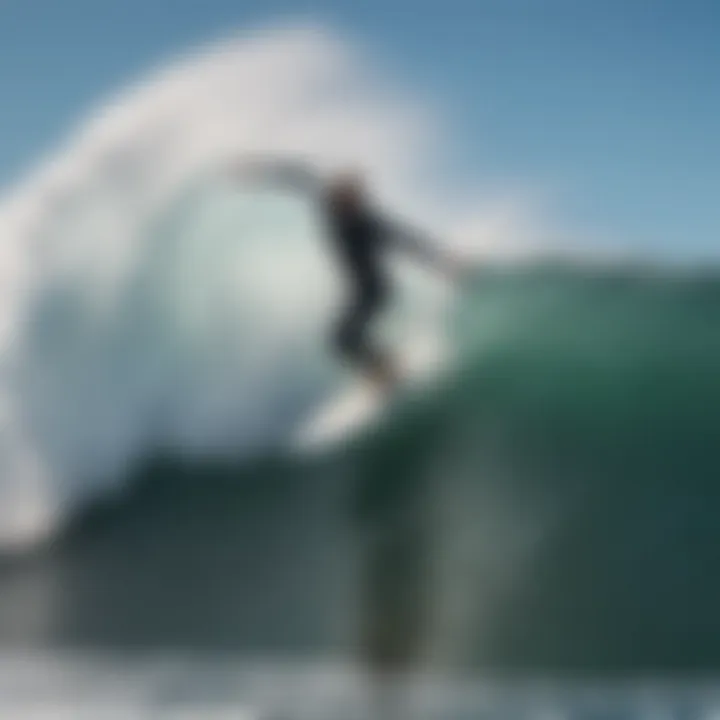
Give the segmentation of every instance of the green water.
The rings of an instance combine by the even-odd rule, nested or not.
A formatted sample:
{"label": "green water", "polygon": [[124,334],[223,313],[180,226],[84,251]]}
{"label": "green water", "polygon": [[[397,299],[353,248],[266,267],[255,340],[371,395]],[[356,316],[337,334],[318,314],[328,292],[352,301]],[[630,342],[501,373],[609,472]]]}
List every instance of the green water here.
{"label": "green water", "polygon": [[720,489],[720,376],[720,279],[712,276],[539,267],[487,274],[458,313],[454,327],[460,349],[459,365],[442,383],[402,405],[380,425],[348,446],[312,460],[277,455],[245,464],[149,459],[129,495],[118,503],[89,513],[49,549],[5,567],[0,582],[0,641],[7,646],[226,650],[259,655],[348,656],[408,664],[426,661],[444,667],[472,667],[494,672],[538,670],[613,674],[713,670],[720,664]]}

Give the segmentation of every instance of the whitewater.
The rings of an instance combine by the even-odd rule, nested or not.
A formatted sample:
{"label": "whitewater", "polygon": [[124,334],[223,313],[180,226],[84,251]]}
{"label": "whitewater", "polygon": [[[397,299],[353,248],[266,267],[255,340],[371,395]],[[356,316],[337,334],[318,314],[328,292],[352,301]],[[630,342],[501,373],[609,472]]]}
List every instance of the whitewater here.
{"label": "whitewater", "polygon": [[[350,166],[366,171],[382,200],[465,249],[516,252],[531,240],[526,217],[507,201],[465,193],[436,181],[442,150],[442,136],[433,115],[381,78],[349,43],[319,27],[294,26],[230,38],[172,60],[105,101],[66,140],[60,149],[10,188],[0,202],[0,410],[0,547],[19,549],[51,537],[84,503],[120,491],[135,464],[160,449],[197,456],[223,452],[238,458],[282,445],[310,410],[337,389],[343,378],[327,356],[326,333],[341,296],[323,245],[321,228],[312,204],[299,196],[239,189],[227,169],[234,158],[252,156],[290,157],[312,163],[322,173]],[[398,311],[397,335],[420,331],[440,337],[451,293],[441,283],[399,267],[406,301]]]}

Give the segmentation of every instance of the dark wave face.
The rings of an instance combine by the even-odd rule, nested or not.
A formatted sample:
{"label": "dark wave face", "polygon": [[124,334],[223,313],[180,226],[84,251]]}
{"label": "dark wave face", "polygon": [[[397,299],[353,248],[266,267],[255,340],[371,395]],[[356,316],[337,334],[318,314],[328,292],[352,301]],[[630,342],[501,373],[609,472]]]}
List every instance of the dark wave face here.
{"label": "dark wave face", "polygon": [[459,310],[453,328],[460,354],[458,366],[437,385],[405,397],[374,427],[319,458],[278,456],[239,465],[227,461],[187,463],[177,458],[150,460],[123,503],[94,509],[51,549],[7,569],[0,598],[0,640],[22,644],[234,649],[246,652],[352,655],[377,663],[413,664],[421,659],[445,667],[588,672],[712,670],[720,664],[720,582],[718,578],[720,441],[720,279],[716,276],[619,269],[607,271],[547,266],[488,272]]}

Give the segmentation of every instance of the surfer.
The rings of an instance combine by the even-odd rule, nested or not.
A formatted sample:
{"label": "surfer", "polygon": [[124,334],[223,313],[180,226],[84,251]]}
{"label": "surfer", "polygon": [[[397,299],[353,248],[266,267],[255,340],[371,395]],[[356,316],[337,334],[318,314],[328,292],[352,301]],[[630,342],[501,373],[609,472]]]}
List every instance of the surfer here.
{"label": "surfer", "polygon": [[388,352],[380,348],[370,335],[373,322],[387,305],[391,292],[391,284],[385,271],[384,256],[386,249],[394,247],[409,253],[450,278],[456,279],[461,269],[460,263],[436,244],[425,240],[422,235],[383,215],[371,204],[363,178],[355,172],[340,172],[325,184],[305,166],[290,163],[242,161],[234,171],[245,179],[264,179],[311,194],[320,205],[345,282],[349,299],[332,332],[332,345],[339,357],[354,367],[383,392],[388,392],[400,378],[398,368]]}
{"label": "surfer", "polygon": [[353,173],[344,173],[335,177],[327,186],[324,205],[330,234],[345,277],[350,299],[335,328],[334,345],[340,357],[346,359],[383,390],[389,390],[398,380],[398,370],[388,353],[379,348],[370,336],[372,323],[387,304],[391,291],[391,286],[384,268],[384,252],[390,245],[406,250],[431,266],[452,277],[457,273],[459,268],[456,262],[430,243],[423,240],[419,234],[383,216],[371,206],[362,177]]}

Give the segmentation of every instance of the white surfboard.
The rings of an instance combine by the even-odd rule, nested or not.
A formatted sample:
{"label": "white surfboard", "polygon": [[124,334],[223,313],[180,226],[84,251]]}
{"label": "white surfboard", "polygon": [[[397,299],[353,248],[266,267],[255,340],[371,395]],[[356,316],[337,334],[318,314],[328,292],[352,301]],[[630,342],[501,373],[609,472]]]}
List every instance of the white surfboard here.
{"label": "white surfboard", "polygon": [[302,425],[294,443],[296,448],[302,450],[322,449],[358,432],[380,416],[382,412],[413,387],[432,378],[447,359],[448,354],[438,341],[428,341],[421,343],[415,343],[399,358],[401,379],[398,386],[390,393],[383,392],[376,386],[365,380],[357,381],[323,405]]}

